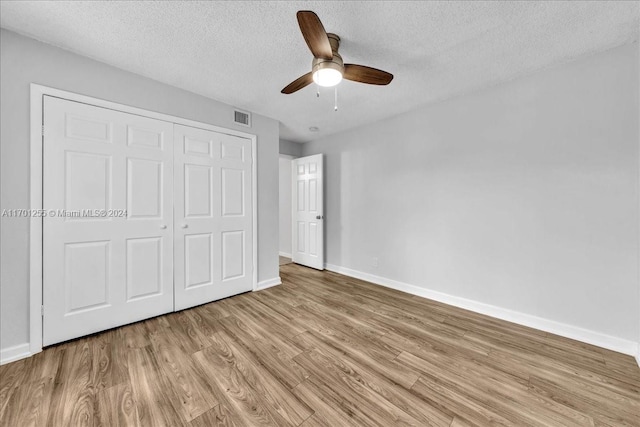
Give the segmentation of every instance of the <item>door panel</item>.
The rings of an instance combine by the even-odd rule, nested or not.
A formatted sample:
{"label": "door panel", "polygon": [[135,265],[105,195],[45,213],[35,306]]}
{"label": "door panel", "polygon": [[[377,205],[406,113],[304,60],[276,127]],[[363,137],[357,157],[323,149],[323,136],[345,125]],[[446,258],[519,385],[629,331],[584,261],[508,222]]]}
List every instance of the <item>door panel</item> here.
{"label": "door panel", "polygon": [[111,208],[112,183],[111,176],[111,156],[107,155],[73,152],[66,152],[64,170],[65,190],[63,207],[69,211],[88,209],[107,210]]}
{"label": "door panel", "polygon": [[297,206],[297,210],[302,213],[305,209],[306,197],[305,190],[306,186],[306,182],[303,180],[297,179],[297,189],[296,198],[297,202],[292,205]]}
{"label": "door panel", "polygon": [[244,171],[242,170],[222,168],[222,189],[221,193],[222,203],[222,216],[244,216]]}
{"label": "door panel", "polygon": [[43,220],[43,344],[48,345],[172,311],[173,307],[172,278],[173,170],[172,151],[167,149],[173,137],[173,124],[165,122],[56,98],[44,96],[44,127],[43,208],[50,212]]}
{"label": "door panel", "polygon": [[292,164],[292,211],[292,256],[293,262],[322,270],[324,266],[324,234],[323,199],[323,158],[320,154],[303,158],[293,159]]}
{"label": "door panel", "polygon": [[214,193],[213,184],[213,166],[190,164],[184,163],[184,170],[185,177],[184,182],[185,206],[185,218],[212,218]]}
{"label": "door panel", "polygon": [[305,222],[301,221],[297,221],[297,228],[298,228],[296,236],[297,236],[297,252],[304,253],[306,253],[305,236],[306,236],[305,229]]}
{"label": "door panel", "polygon": [[91,242],[69,243],[64,246],[64,263],[65,267],[64,276],[64,292],[66,296],[66,313],[70,314],[81,311],[108,305],[109,301],[110,268],[112,253],[109,241],[95,241]]}
{"label": "door panel", "polygon": [[163,142],[164,140],[162,132],[148,128],[143,128],[132,125],[127,125],[127,145],[133,147],[137,147],[161,150],[163,149]]}
{"label": "door panel", "polygon": [[160,293],[163,287],[163,281],[162,266],[163,262],[162,255],[162,240],[156,237],[150,238],[141,238],[127,239],[127,251],[126,255],[127,269],[127,301],[157,295]]}
{"label": "door panel", "polygon": [[127,209],[130,218],[159,218],[162,214],[163,167],[162,162],[150,160],[138,159],[129,158],[127,172]]}
{"label": "door panel", "polygon": [[222,233],[222,280],[225,281],[245,276],[244,247],[245,234],[243,230],[238,231],[227,231]]}
{"label": "door panel", "polygon": [[213,238],[212,233],[207,233],[203,234],[189,234],[185,235],[185,258],[187,263],[186,268],[186,289],[202,286],[209,286],[213,285],[213,270],[214,264]]}
{"label": "door panel", "polygon": [[246,145],[236,144],[234,140],[230,139],[231,140],[221,140],[221,159],[225,161],[237,161],[241,163],[245,161],[244,156]]}
{"label": "door panel", "polygon": [[308,233],[309,239],[309,243],[308,254],[311,256],[318,256],[317,236],[318,232],[318,227],[317,223],[311,222],[308,225],[309,228]]}
{"label": "door panel", "polygon": [[85,115],[80,112],[80,115],[69,112],[65,116],[65,127],[64,131],[67,138],[80,140],[88,143],[92,142],[111,143],[113,130],[112,123],[107,119],[91,115]]}
{"label": "door panel", "polygon": [[177,196],[175,202],[175,290],[176,309],[183,309],[248,291],[253,289],[253,276],[246,266],[253,265],[252,205],[251,192],[252,171],[251,142],[247,139],[180,125],[174,125],[174,156],[176,172],[174,176],[174,189],[184,197]]}
{"label": "door panel", "polygon": [[191,138],[185,136],[184,141],[184,153],[190,155],[210,157],[212,156],[212,148],[213,140],[199,140]]}
{"label": "door panel", "polygon": [[318,203],[317,196],[317,180],[312,178],[308,180],[309,195],[308,196],[308,204],[309,212],[318,212],[317,201]]}

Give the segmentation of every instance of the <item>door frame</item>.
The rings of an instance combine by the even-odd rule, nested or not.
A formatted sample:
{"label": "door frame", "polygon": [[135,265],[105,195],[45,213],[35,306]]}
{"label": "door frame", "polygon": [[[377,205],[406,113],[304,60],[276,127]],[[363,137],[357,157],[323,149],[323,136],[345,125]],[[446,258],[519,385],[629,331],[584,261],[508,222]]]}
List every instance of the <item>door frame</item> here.
{"label": "door frame", "polygon": [[252,198],[253,258],[252,273],[253,291],[257,290],[258,285],[257,276],[257,230],[257,135],[217,126],[122,104],[32,83],[30,87],[30,204],[29,235],[29,343],[30,355],[42,352],[43,334],[43,218],[32,214],[42,212],[43,206],[43,147],[44,119],[43,107],[45,95],[146,117],[172,123],[251,139],[252,161]]}
{"label": "door frame", "polygon": [[[287,188],[289,192],[290,203],[287,211],[290,216],[292,215],[292,190],[291,167],[291,162],[298,157],[286,154],[279,154],[279,159],[286,159],[290,162],[289,166],[289,170],[290,178],[287,183]],[[292,245],[289,253],[282,252],[280,246],[280,233],[279,236],[279,246],[278,250],[279,256],[290,258],[292,258]],[[288,225],[289,233],[292,233],[293,221],[291,217]],[[281,212],[279,214],[279,222],[281,218]],[[291,245],[293,244],[292,239],[289,243]],[[279,179],[279,188],[281,184]],[[279,205],[280,203],[280,196],[279,198]],[[280,169],[280,163],[279,166]]]}

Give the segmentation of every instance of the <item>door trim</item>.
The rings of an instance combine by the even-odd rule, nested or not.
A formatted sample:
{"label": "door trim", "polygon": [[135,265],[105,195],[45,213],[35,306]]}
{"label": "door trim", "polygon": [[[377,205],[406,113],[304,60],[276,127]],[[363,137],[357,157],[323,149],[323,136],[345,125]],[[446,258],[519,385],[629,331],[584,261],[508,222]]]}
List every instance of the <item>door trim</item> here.
{"label": "door trim", "polygon": [[[45,95],[142,116],[173,123],[246,138],[251,140],[252,160],[252,197],[253,257],[252,273],[253,291],[258,290],[257,273],[257,236],[258,232],[257,221],[257,139],[256,135],[166,114],[150,111],[135,107],[32,83],[30,87],[30,207],[31,211],[40,212],[43,208],[43,101]],[[41,352],[43,340],[43,318],[42,314],[43,298],[43,218],[31,215],[29,221],[29,352],[25,357]]]}

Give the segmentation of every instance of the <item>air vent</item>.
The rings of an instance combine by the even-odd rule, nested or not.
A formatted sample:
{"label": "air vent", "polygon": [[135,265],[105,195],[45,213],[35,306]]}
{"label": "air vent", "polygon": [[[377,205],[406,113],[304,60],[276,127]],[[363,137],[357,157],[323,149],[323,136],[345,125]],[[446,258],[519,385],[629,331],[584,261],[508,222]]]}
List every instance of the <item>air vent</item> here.
{"label": "air vent", "polygon": [[251,118],[250,113],[238,110],[234,110],[234,122],[240,125],[244,126],[251,127]]}

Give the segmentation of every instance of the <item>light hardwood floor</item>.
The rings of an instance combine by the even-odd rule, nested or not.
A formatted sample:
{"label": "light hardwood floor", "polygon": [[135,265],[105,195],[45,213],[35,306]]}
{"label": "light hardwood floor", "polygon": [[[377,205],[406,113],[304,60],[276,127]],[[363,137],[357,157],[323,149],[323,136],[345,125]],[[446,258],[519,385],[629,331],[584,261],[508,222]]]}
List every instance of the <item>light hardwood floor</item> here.
{"label": "light hardwood floor", "polygon": [[281,266],[292,263],[292,259],[287,257],[279,256],[279,265]]}
{"label": "light hardwood floor", "polygon": [[48,348],[36,356],[0,367],[0,426],[52,425],[159,426],[273,425],[288,426],[415,425],[419,426],[534,425],[640,426],[640,370],[631,357],[338,275],[289,264],[281,268],[283,285],[255,293],[250,293],[142,322]]}

